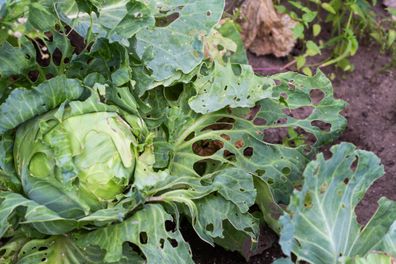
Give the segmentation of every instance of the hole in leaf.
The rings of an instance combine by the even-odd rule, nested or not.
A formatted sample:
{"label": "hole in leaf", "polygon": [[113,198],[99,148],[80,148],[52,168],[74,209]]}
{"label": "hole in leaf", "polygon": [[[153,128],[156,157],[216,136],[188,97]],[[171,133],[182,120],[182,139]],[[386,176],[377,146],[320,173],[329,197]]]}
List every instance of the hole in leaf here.
{"label": "hole in leaf", "polygon": [[163,249],[164,248],[164,244],[165,240],[161,238],[160,241],[160,248]]}
{"label": "hole in leaf", "polygon": [[41,247],[37,250],[39,251],[43,251],[48,250],[48,247]]}
{"label": "hole in leaf", "polygon": [[278,119],[275,123],[276,124],[285,124],[289,121],[288,120],[287,118],[282,118]]}
{"label": "hole in leaf", "polygon": [[218,150],[222,149],[224,145],[223,142],[216,140],[202,140],[197,142],[196,142],[192,145],[192,149],[194,153],[200,156],[210,156],[217,152]]}
{"label": "hole in leaf", "polygon": [[347,185],[349,182],[349,178],[345,178],[343,182],[345,182],[343,183]]}
{"label": "hole in leaf", "polygon": [[359,160],[357,156],[356,158],[351,165],[351,169],[354,173],[355,172],[358,165]]}
{"label": "hole in leaf", "polygon": [[323,131],[330,132],[331,130],[331,124],[329,123],[324,122],[320,120],[315,120],[311,122],[311,125],[316,127]]}
{"label": "hole in leaf", "polygon": [[165,223],[165,228],[167,232],[175,231],[176,227],[176,225],[173,221],[169,220],[166,220]]}
{"label": "hole in leaf", "polygon": [[206,14],[207,16],[211,16],[212,15],[212,11],[210,10],[208,10]]}
{"label": "hole in leaf", "polygon": [[195,136],[195,132],[190,133],[187,137],[186,137],[184,141],[188,141],[194,138]]}
{"label": "hole in leaf", "polygon": [[168,100],[173,101],[177,101],[179,98],[181,93],[183,92],[184,86],[182,83],[179,83],[175,85],[164,89],[165,96]]}
{"label": "hole in leaf", "polygon": [[286,137],[287,139],[288,133],[288,129],[286,128],[271,128],[269,129],[265,129],[264,131],[264,135],[263,140],[268,143],[277,144],[281,144]]}
{"label": "hole in leaf", "polygon": [[309,117],[312,113],[313,111],[313,107],[308,106],[304,106],[295,109],[291,109],[287,108],[283,110],[283,113],[287,115],[296,119],[305,119]]}
{"label": "hole in leaf", "polygon": [[180,14],[177,12],[170,14],[166,16],[156,17],[155,20],[155,26],[158,27],[166,27],[168,26],[177,19],[179,18]]}
{"label": "hole in leaf", "polygon": [[148,237],[146,232],[141,232],[139,235],[139,240],[141,244],[147,244],[148,240]]}
{"label": "hole in leaf", "polygon": [[177,240],[169,238],[168,239],[168,240],[173,248],[175,248],[179,245],[178,244]]}
{"label": "hole in leaf", "polygon": [[310,91],[310,95],[311,101],[312,104],[317,105],[322,101],[325,95],[323,91],[319,89],[314,89]]}
{"label": "hole in leaf", "polygon": [[213,232],[214,228],[213,224],[211,223],[206,226],[206,230],[210,232]]}
{"label": "hole in leaf", "polygon": [[233,124],[235,121],[234,119],[230,118],[223,118],[218,120],[217,120],[215,124],[211,125],[208,126],[201,130],[201,131],[208,130],[228,130],[232,129],[233,125]]}
{"label": "hole in leaf", "polygon": [[28,73],[28,77],[32,82],[36,82],[39,76],[39,72],[37,71],[31,71]]}
{"label": "hole in leaf", "polygon": [[314,145],[317,141],[317,139],[313,133],[307,132],[303,129],[299,127],[295,129],[295,131],[298,135],[296,139],[291,140],[290,142],[292,142],[292,146],[296,146],[299,145],[298,142],[299,139],[301,139],[305,142],[303,143],[309,145]]}
{"label": "hole in leaf", "polygon": [[244,156],[250,158],[252,155],[253,157],[254,149],[252,147],[248,147],[244,149],[243,154]]}
{"label": "hole in leaf", "polygon": [[267,123],[267,121],[265,119],[261,118],[257,117],[259,118],[254,119],[253,124],[255,125],[259,125],[257,126],[262,125],[266,125]]}
{"label": "hole in leaf", "polygon": [[62,57],[62,52],[57,48],[56,48],[53,53],[52,56],[52,61],[53,61],[55,65],[59,66],[61,63],[62,59],[63,55]]}
{"label": "hole in leaf", "polygon": [[201,176],[203,176],[205,174],[207,166],[207,163],[205,162],[200,161],[195,163],[194,162],[193,168],[196,173]]}

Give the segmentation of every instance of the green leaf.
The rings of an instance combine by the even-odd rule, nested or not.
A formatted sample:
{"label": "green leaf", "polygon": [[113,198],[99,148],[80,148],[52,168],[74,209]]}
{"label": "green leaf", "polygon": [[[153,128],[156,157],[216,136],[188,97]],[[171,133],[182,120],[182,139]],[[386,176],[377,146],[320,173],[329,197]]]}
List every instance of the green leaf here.
{"label": "green leaf", "polygon": [[14,167],[14,161],[12,153],[13,149],[13,140],[11,134],[8,134],[0,136],[0,190],[4,188],[8,190],[13,190],[11,191],[19,192],[21,188],[21,183],[19,177],[18,177]]}
{"label": "green leaf", "polygon": [[377,250],[380,250],[385,252],[391,255],[396,258],[396,221],[394,221],[388,232],[384,237],[381,243],[377,248]]}
{"label": "green leaf", "polygon": [[184,240],[179,230],[171,231],[167,231],[165,224],[168,221],[174,222],[173,217],[166,212],[161,205],[155,204],[146,205],[143,209],[138,211],[129,218],[121,223],[102,228],[78,237],[78,244],[81,248],[90,245],[95,245],[106,251],[104,261],[112,263],[120,261],[123,256],[122,252],[124,243],[129,242],[134,244],[139,247],[147,259],[147,263],[162,263],[166,264],[177,263],[193,263],[190,253],[189,245]]}
{"label": "green leaf", "polygon": [[334,15],[336,15],[336,11],[335,10],[332,6],[331,4],[327,3],[322,3],[321,6],[323,9],[330,13]]}
{"label": "green leaf", "polygon": [[313,74],[310,68],[308,67],[304,67],[302,70],[303,73],[308,76],[312,76]]}
{"label": "green leaf", "polygon": [[313,56],[317,55],[321,53],[320,47],[314,42],[310,40],[306,42],[306,49],[307,47],[306,54],[308,56]]}
{"label": "green leaf", "polygon": [[[383,238],[396,217],[396,202],[382,198],[379,202],[379,208],[369,223],[362,229],[356,219],[355,208],[367,190],[374,181],[383,175],[384,170],[378,157],[369,152],[358,150],[352,144],[342,143],[331,148],[332,156],[328,161],[324,159],[323,154],[319,154],[316,159],[308,164],[304,172],[304,182],[302,190],[294,192],[288,207],[288,213],[281,218],[282,228],[280,243],[284,252],[288,257],[292,252],[297,256],[297,260],[301,260],[311,263],[336,263],[348,257],[363,256],[373,249]],[[355,168],[354,161],[358,162]]]}
{"label": "green leaf", "polygon": [[117,70],[111,74],[112,82],[117,86],[121,86],[127,83],[131,79],[129,75],[129,68],[125,67]]}
{"label": "green leaf", "polygon": [[65,101],[69,101],[80,98],[84,91],[79,81],[72,79],[68,79],[63,76],[59,76],[41,84],[32,90],[28,90],[20,88],[13,90],[9,97],[7,99],[0,107],[0,134],[16,127],[20,124],[36,116],[55,108]]}
{"label": "green leaf", "polygon": [[321,25],[319,24],[314,24],[313,27],[313,33],[314,37],[318,36],[320,34],[321,30]]}
{"label": "green leaf", "polygon": [[227,202],[222,196],[209,195],[197,201],[196,203],[198,215],[196,216],[196,221],[194,225],[194,228],[199,236],[204,240],[212,244],[213,242],[212,238],[224,238],[224,227],[223,225],[224,221],[228,221],[235,229],[243,232],[250,237],[251,243],[256,243],[258,238],[257,235],[259,232],[259,221],[250,214],[248,213],[241,213],[234,204]]}
{"label": "green leaf", "polygon": [[133,0],[134,1],[120,0],[102,1],[95,7],[97,8],[96,13],[87,13],[83,10],[80,10],[80,7],[76,1],[72,0],[64,0],[57,3],[56,8],[61,20],[67,24],[83,37],[90,41],[91,36],[90,35],[92,32],[98,38],[107,38],[110,43],[117,42],[125,46],[129,47],[129,39],[142,29],[154,25],[154,20],[152,10],[143,3],[139,1]]}
{"label": "green leaf", "polygon": [[305,64],[306,63],[306,59],[305,56],[298,56],[294,59],[296,59],[296,65],[298,70],[302,68]]}
{"label": "green leaf", "polygon": [[153,78],[157,81],[162,81],[168,79],[178,71],[188,74],[203,61],[203,45],[201,37],[208,34],[213,26],[220,20],[224,6],[224,0],[215,1],[209,0],[182,0],[178,1],[174,0],[168,1],[163,0],[157,1],[150,0],[149,5],[157,10],[156,17],[168,17],[176,13],[179,16],[167,26],[158,26],[152,29],[141,31],[136,35],[136,52],[139,57],[152,72]]}
{"label": "green leaf", "polygon": [[230,63],[243,64],[248,64],[248,60],[246,52],[243,41],[242,41],[238,26],[233,20],[229,19],[222,24],[218,30],[225,38],[230,38],[233,42],[237,44],[237,50],[230,56],[226,56],[226,58],[229,58]]}
{"label": "green leaf", "polygon": [[271,79],[259,77],[255,75],[250,65],[235,65],[240,73],[235,75],[234,73],[232,64],[228,63],[224,66],[219,63],[214,63],[213,70],[211,70],[209,75],[199,74],[197,79],[194,83],[194,87],[197,93],[197,94],[189,99],[189,106],[196,112],[205,114],[206,113],[214,112],[227,106],[234,108],[241,107],[253,107],[256,102],[262,99],[270,97],[272,92],[270,88],[275,84]]}
{"label": "green leaf", "polygon": [[[86,264],[103,263],[104,252],[96,247],[86,247],[82,248],[78,247],[76,239],[71,236],[52,236],[46,239],[35,239],[26,242],[27,238],[22,238],[4,246],[1,250],[7,250],[7,253],[3,255],[4,260],[9,259],[10,263],[23,264],[45,264],[43,263],[54,264],[62,263],[69,264]],[[126,246],[124,246],[123,255],[122,259],[118,263],[122,264],[131,263],[144,263],[144,261],[134,252]]]}
{"label": "green leaf", "polygon": [[392,46],[396,39],[396,31],[391,29],[388,32],[387,46],[390,47]]}
{"label": "green leaf", "polygon": [[[342,132],[347,122],[339,113],[345,106],[344,101],[334,100],[331,83],[320,71],[313,78],[294,73],[286,73],[273,76],[272,80],[279,84],[272,89],[272,97],[256,102],[256,110],[252,111],[248,108],[237,108],[225,109],[205,115],[195,114],[185,102],[191,97],[187,90],[181,94],[179,100],[170,104],[170,108],[167,113],[168,118],[166,122],[168,138],[164,138],[155,142],[155,152],[161,153],[162,158],[170,161],[169,168],[171,175],[200,175],[193,169],[199,165],[204,168],[202,173],[211,173],[224,164],[238,167],[248,172],[259,173],[262,178],[271,182],[271,189],[274,193],[276,200],[288,201],[289,196],[294,184],[298,184],[307,160],[303,152],[305,146],[294,147],[288,147],[278,142],[272,142],[270,131],[276,131],[301,128],[307,133],[312,133],[316,138],[315,148],[333,140]],[[293,118],[289,111],[293,111],[302,107],[312,108],[312,112],[307,118]],[[313,103],[310,96],[312,91],[317,89],[323,93],[324,97],[319,103]],[[327,131],[313,125],[315,120],[331,124],[331,129]],[[287,103],[286,105],[278,99],[282,96]],[[209,150],[205,154],[204,145]]]}
{"label": "green leaf", "polygon": [[0,46],[0,75],[1,77],[5,77],[16,74],[20,74],[22,73],[24,69],[28,68],[30,63],[29,59],[26,58],[25,53],[22,52],[22,50],[16,47],[11,46],[7,41]]}
{"label": "green leaf", "polygon": [[19,194],[10,192],[1,192],[0,195],[1,200],[0,209],[0,237],[2,237],[5,233],[12,225],[12,221],[9,219],[11,215],[17,208],[22,207],[26,207],[26,211],[24,223],[31,223],[41,232],[45,234],[61,234],[69,231],[73,229],[75,225],[74,221],[70,221],[61,217],[54,212],[44,206],[26,198]]}
{"label": "green leaf", "polygon": [[304,25],[301,23],[297,23],[295,27],[294,27],[292,31],[293,33],[294,38],[297,39],[304,39]]}

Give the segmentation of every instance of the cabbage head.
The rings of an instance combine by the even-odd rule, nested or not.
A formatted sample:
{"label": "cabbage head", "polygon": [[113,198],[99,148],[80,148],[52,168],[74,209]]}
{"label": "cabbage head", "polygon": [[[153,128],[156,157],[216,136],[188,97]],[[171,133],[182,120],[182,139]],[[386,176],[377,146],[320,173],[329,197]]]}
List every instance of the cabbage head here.
{"label": "cabbage head", "polygon": [[61,216],[69,218],[81,217],[89,213],[106,207],[106,203],[110,202],[123,192],[128,185],[134,169],[136,155],[135,150],[136,140],[129,125],[115,112],[106,112],[86,113],[69,116],[67,110],[60,121],[55,117],[56,109],[27,122],[18,128],[15,139],[14,152],[14,159],[17,173],[21,179],[24,192],[32,200],[47,207],[56,212]]}
{"label": "cabbage head", "polygon": [[[24,219],[24,223],[31,225],[42,234],[62,234],[86,225],[95,226],[122,220],[126,213],[126,209],[122,204],[134,180],[134,174],[138,152],[138,139],[144,129],[143,122],[135,115],[127,112],[114,104],[105,103],[101,96],[104,92],[97,87],[92,88],[80,81],[59,76],[43,83],[30,90],[21,88],[14,90],[1,106],[0,131],[0,164],[2,177],[2,191],[0,195],[1,206],[0,213],[6,221],[19,214]],[[0,235],[7,231],[10,225],[3,225],[0,229]]]}

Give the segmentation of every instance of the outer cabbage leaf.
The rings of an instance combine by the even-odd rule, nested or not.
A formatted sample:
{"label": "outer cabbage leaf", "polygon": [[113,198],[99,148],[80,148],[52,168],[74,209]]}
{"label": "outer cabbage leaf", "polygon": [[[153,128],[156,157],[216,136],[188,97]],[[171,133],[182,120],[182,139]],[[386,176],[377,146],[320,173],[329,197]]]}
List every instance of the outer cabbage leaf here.
{"label": "outer cabbage leaf", "polygon": [[24,69],[28,68],[30,61],[26,57],[25,53],[20,49],[16,47],[11,46],[7,41],[0,46],[0,77],[7,77],[11,75],[22,74]]}
{"label": "outer cabbage leaf", "polygon": [[388,232],[384,237],[380,244],[376,249],[380,251],[383,251],[391,255],[396,258],[396,221],[394,221]]}
{"label": "outer cabbage leaf", "polygon": [[271,88],[275,85],[274,81],[270,78],[264,78],[255,75],[250,65],[234,65],[241,74],[236,75],[232,68],[232,64],[228,63],[224,66],[219,63],[213,63],[213,69],[208,70],[208,75],[198,73],[198,78],[193,84],[197,94],[189,99],[189,105],[196,112],[204,114],[219,110],[227,106],[231,106],[232,108],[243,107],[253,107],[257,101],[273,96]]}
{"label": "outer cabbage leaf", "polygon": [[204,240],[212,244],[213,244],[213,238],[224,238],[224,221],[229,222],[236,230],[241,231],[250,237],[250,238],[253,243],[258,240],[259,228],[259,221],[250,214],[248,213],[243,213],[233,204],[227,201],[222,196],[209,195],[197,201],[196,203],[198,215],[197,216],[197,221],[194,228],[199,236]]}
{"label": "outer cabbage leaf", "polygon": [[167,26],[157,25],[155,28],[138,32],[136,36],[136,52],[139,57],[152,72],[152,77],[157,81],[163,81],[180,71],[185,74],[189,73],[203,61],[203,44],[200,38],[209,33],[210,29],[220,20],[224,6],[224,1],[200,0],[163,0],[157,1],[151,0],[147,0],[151,9],[155,9],[157,18],[166,17],[171,15],[177,13],[178,17]]}
{"label": "outer cabbage leaf", "polygon": [[20,191],[21,187],[20,180],[17,175],[14,166],[14,162],[12,153],[13,145],[13,140],[11,134],[0,135],[0,189],[11,190],[16,192]]}
{"label": "outer cabbage leaf", "polygon": [[[273,87],[272,97],[261,100],[256,103],[257,107],[253,110],[246,108],[224,109],[204,115],[197,114],[185,103],[191,96],[191,87],[187,86],[177,101],[169,101],[170,109],[166,113],[162,113],[166,118],[167,134],[163,138],[159,137],[155,143],[155,153],[159,153],[156,158],[162,162],[155,165],[161,167],[169,163],[170,174],[175,175],[190,174],[200,176],[195,169],[198,165],[205,169],[200,173],[210,173],[221,168],[224,163],[241,168],[249,172],[257,173],[268,182],[277,202],[281,201],[287,203],[290,194],[295,185],[300,184],[301,174],[308,160],[302,145],[293,147],[273,141],[271,131],[283,129],[300,129],[313,134],[316,138],[314,149],[335,139],[342,131],[346,124],[346,120],[339,114],[345,104],[342,100],[334,100],[330,82],[320,71],[313,77],[308,77],[297,74],[283,74],[272,77],[279,84]],[[288,111],[302,107],[312,107],[312,114],[305,118],[298,118],[288,115]],[[313,89],[318,89],[324,93],[324,98],[317,104],[312,103],[310,94]],[[316,120],[331,124],[330,131],[320,129],[311,123]],[[293,88],[288,87],[293,83]]]}
{"label": "outer cabbage leaf", "polygon": [[139,247],[147,259],[147,263],[193,263],[191,258],[189,245],[184,240],[179,230],[171,231],[167,231],[165,224],[168,221],[174,221],[171,215],[166,212],[161,205],[151,204],[145,206],[143,209],[138,211],[129,218],[121,223],[103,228],[78,237],[78,244],[82,247],[90,245],[95,245],[106,251],[104,259],[105,262],[116,262],[120,261],[123,255],[122,253],[123,245],[126,241],[132,243]]}
{"label": "outer cabbage leaf", "polygon": [[[169,177],[166,183],[159,183],[156,192],[163,192],[163,190],[169,190],[163,193],[157,198],[171,204],[176,203],[184,205],[188,208],[188,212],[184,212],[190,216],[192,224],[195,230],[200,237],[207,242],[213,245],[213,239],[218,238],[224,238],[223,232],[224,232],[223,222],[227,221],[237,230],[242,231],[254,241],[258,239],[258,220],[248,213],[248,209],[255,203],[256,191],[253,184],[253,176],[240,169],[234,168],[225,168],[218,172],[202,177]],[[182,186],[189,186],[187,188]]]}
{"label": "outer cabbage leaf", "polygon": [[39,85],[34,89],[30,90],[20,88],[13,91],[4,103],[0,105],[0,134],[1,134],[8,130],[15,128],[20,124],[38,115],[46,112],[58,106],[63,102],[77,99],[81,97],[84,91],[84,90],[79,81],[72,79],[68,79],[64,76],[58,76]]}
{"label": "outer cabbage leaf", "polygon": [[[45,206],[28,199],[21,195],[16,193],[2,191],[0,194],[0,214],[1,218],[0,225],[0,237],[2,237],[13,225],[16,221],[14,219],[19,216],[19,223],[21,224],[32,225],[35,229],[44,234],[48,234],[52,235],[63,234],[81,226],[90,224],[100,226],[107,223],[122,221],[125,217],[128,211],[133,210],[141,201],[135,200],[136,196],[135,194],[131,195],[132,198],[125,199],[114,207],[110,208],[101,209],[87,216],[76,219],[64,218],[59,215]],[[17,213],[21,208],[26,208],[26,212],[23,214]],[[128,204],[128,209],[123,206]]]}
{"label": "outer cabbage leaf", "polygon": [[[378,243],[381,242],[396,217],[396,202],[382,198],[379,202],[379,208],[368,224],[362,229],[358,223],[354,212],[355,208],[371,184],[377,179],[383,175],[384,171],[379,159],[372,153],[355,149],[352,144],[344,143],[331,147],[332,156],[329,160],[325,160],[322,154],[318,155],[316,160],[309,163],[304,172],[304,184],[301,191],[295,191],[288,207],[288,213],[281,218],[282,227],[280,243],[285,254],[289,256],[293,252],[299,260],[317,264],[322,263],[338,263],[355,256],[364,256],[371,250],[375,249]],[[356,168],[353,162],[357,161]]]}
{"label": "outer cabbage leaf", "polygon": [[[57,264],[61,263],[70,264],[86,264],[103,263],[104,252],[96,247],[89,247],[79,248],[75,239],[69,236],[52,236],[46,239],[40,239],[28,240],[25,238],[16,239],[0,249],[6,252],[2,257],[2,263],[12,264],[36,264],[40,263]],[[143,259],[140,257],[128,247],[124,247],[122,259],[116,263],[144,263]]]}
{"label": "outer cabbage leaf", "polygon": [[142,29],[154,25],[154,18],[152,14],[152,10],[146,6],[143,2],[134,0],[121,0],[101,1],[96,3],[94,12],[88,12],[92,10],[84,10],[78,2],[73,0],[59,0],[56,4],[56,8],[61,20],[67,24],[83,37],[90,41],[92,37],[90,34],[94,33],[96,38],[107,38],[110,42],[118,42],[123,45],[129,47],[129,39]]}

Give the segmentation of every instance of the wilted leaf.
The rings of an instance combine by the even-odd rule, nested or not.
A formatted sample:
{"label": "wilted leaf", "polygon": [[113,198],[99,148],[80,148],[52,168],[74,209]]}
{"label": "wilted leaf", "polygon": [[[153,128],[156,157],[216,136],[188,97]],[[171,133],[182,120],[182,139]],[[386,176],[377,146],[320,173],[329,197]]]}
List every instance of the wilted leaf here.
{"label": "wilted leaf", "polygon": [[288,55],[294,46],[296,41],[293,35],[293,29],[296,25],[296,22],[291,19],[287,14],[279,14],[275,11],[272,0],[246,0],[242,6],[242,35],[247,49],[258,55],[273,54],[278,57],[282,57]]}

